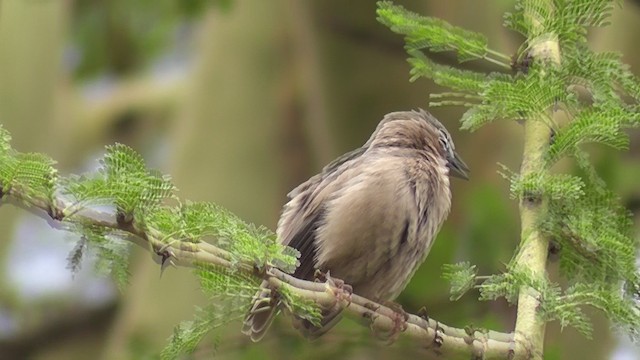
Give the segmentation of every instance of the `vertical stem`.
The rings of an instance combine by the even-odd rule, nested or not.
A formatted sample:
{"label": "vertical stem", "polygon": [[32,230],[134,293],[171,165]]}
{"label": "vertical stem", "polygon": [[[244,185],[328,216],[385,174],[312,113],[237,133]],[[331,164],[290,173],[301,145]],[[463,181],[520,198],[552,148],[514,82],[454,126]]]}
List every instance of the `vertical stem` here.
{"label": "vertical stem", "polygon": [[[521,228],[521,247],[516,259],[516,266],[520,269],[526,270],[536,277],[545,277],[548,248],[548,240],[540,233],[536,227],[538,220],[545,210],[547,202],[539,195],[525,196],[520,200]],[[543,344],[545,329],[545,322],[537,316],[537,308],[539,304],[538,292],[530,288],[522,288],[518,298],[517,318],[515,328],[516,352],[518,359],[542,359]],[[550,131],[547,125],[540,120],[528,119],[525,124],[525,139],[523,159],[521,170],[521,176],[542,170],[543,163],[542,156],[549,140]]]}
{"label": "vertical stem", "polygon": [[[543,194],[524,194],[520,200],[521,228],[521,239],[520,250],[516,257],[516,268],[530,272],[534,277],[541,278],[546,277],[546,267],[549,241],[539,231],[537,227],[539,220],[545,213],[547,204]],[[520,289],[515,330],[516,347],[515,352],[517,359],[542,359],[545,329],[545,322],[537,314],[540,293],[529,287]],[[525,123],[524,130],[524,151],[520,174],[524,177],[530,174],[545,171],[543,158],[551,137],[551,130],[544,119],[528,118]],[[528,40],[530,47],[530,54],[538,64],[546,64],[551,67],[560,63],[560,51],[557,35],[546,33],[535,12],[525,13],[532,25]]]}

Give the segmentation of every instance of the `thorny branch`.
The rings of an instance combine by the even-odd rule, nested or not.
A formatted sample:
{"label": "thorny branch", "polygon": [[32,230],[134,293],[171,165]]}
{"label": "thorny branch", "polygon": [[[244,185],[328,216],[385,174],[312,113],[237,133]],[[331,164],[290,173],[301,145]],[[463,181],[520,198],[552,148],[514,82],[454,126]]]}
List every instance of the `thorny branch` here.
{"label": "thorny branch", "polygon": [[[421,346],[438,354],[450,356],[462,356],[473,359],[513,359],[516,346],[513,334],[486,330],[454,328],[441,323],[425,315],[421,316],[409,314],[403,316],[391,308],[354,294],[345,294],[341,289],[337,288],[329,281],[325,283],[315,282],[298,279],[276,268],[269,268],[265,271],[256,271],[253,264],[246,263],[239,266],[239,271],[264,279],[276,290],[284,286],[302,298],[311,300],[324,308],[339,306],[343,308],[345,313],[365,326],[369,326],[374,334],[393,334],[392,339],[402,336],[414,340]],[[68,208],[68,201],[60,197],[50,199],[27,196],[27,192],[13,186],[5,192],[0,187],[0,205],[6,201],[25,209],[46,220],[55,229],[64,229],[64,221],[87,223],[106,228],[118,230],[130,236],[124,238],[151,252],[154,261],[162,265],[170,264],[178,266],[193,267],[197,264],[205,264],[238,269],[238,264],[231,264],[231,254],[207,242],[194,243],[175,241],[168,244],[160,241],[161,234],[141,230],[133,220],[123,221],[112,214],[89,208],[83,209],[65,218],[64,209]],[[398,321],[402,322],[398,333]]]}

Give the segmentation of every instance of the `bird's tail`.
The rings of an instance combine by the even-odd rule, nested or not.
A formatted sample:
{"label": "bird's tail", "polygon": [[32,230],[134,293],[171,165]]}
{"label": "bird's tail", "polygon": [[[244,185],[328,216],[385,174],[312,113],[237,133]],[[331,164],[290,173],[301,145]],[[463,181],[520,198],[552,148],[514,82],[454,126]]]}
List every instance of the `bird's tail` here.
{"label": "bird's tail", "polygon": [[314,325],[308,320],[300,318],[294,318],[293,323],[294,327],[306,338],[310,340],[314,340],[323,335],[337,324],[341,320],[342,316],[341,309],[335,310],[323,311],[322,318],[319,326]]}
{"label": "bird's tail", "polygon": [[264,281],[260,289],[256,295],[251,309],[245,318],[242,329],[242,333],[250,337],[252,341],[257,342],[263,338],[273,321],[279,311],[280,305],[280,301],[273,298],[271,290]]}
{"label": "bird's tail", "polygon": [[[257,342],[263,338],[279,311],[283,307],[280,300],[274,297],[266,282],[263,282],[260,289],[256,295],[251,309],[245,318],[242,329],[242,333],[250,337],[252,341]],[[294,327],[306,338],[312,340],[316,339],[324,334],[328,331],[340,321],[342,317],[342,309],[338,307],[322,311],[322,318],[319,325],[315,325],[308,320],[294,316],[293,321]]]}

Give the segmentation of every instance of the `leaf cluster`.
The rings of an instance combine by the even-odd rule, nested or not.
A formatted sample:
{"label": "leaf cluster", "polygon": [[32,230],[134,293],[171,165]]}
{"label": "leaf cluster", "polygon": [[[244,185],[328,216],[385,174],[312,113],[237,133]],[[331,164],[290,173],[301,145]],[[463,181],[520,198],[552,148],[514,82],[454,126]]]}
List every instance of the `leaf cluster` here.
{"label": "leaf cluster", "polygon": [[[545,151],[543,169],[523,176],[502,166],[501,174],[509,180],[512,199],[545,199],[547,210],[536,226],[559,248],[560,266],[568,285],[563,288],[546,280],[535,277],[510,263],[504,274],[478,278],[474,265],[463,263],[446,267],[444,276],[452,282],[452,298],[458,298],[469,288],[478,287],[482,300],[503,297],[514,303],[521,288],[529,287],[541,294],[540,316],[548,320],[559,320],[562,326],[572,325],[585,334],[590,334],[590,325],[582,311],[583,306],[597,307],[634,337],[640,325],[640,308],[638,304],[640,277],[636,264],[638,244],[632,233],[630,217],[618,198],[597,174],[583,145],[595,142],[619,150],[627,149],[629,142],[625,129],[640,126],[640,82],[621,61],[620,55],[613,52],[597,53],[588,48],[586,35],[589,27],[605,26],[617,1],[601,0],[518,0],[513,11],[504,15],[505,26],[523,35],[526,40],[512,57],[490,49],[485,37],[436,19],[416,14],[388,1],[378,2],[378,19],[393,31],[404,36],[411,69],[411,81],[424,76],[452,91],[432,95],[432,106],[455,105],[468,108],[461,119],[463,129],[474,130],[495,120],[541,121],[551,128],[553,134]],[[511,70],[486,73],[470,71],[436,63],[427,57],[424,52],[455,51],[460,61],[484,60]],[[531,51],[537,44],[551,39],[559,44],[560,61],[556,63],[541,59]],[[555,173],[555,166],[561,159],[572,159],[577,168],[576,175]],[[561,111],[569,121],[561,123],[552,115]]]}
{"label": "leaf cluster", "polygon": [[[202,263],[195,271],[201,283],[201,288],[211,299],[211,306],[199,311],[195,321],[182,323],[176,330],[171,343],[162,355],[166,358],[174,358],[182,351],[193,351],[200,339],[212,329],[237,318],[246,310],[259,286],[255,278],[237,270],[251,263],[258,271],[268,264],[292,273],[297,265],[298,251],[278,243],[274,234],[266,228],[248,224],[218,205],[212,203],[181,201],[175,194],[176,190],[169,177],[147,167],[140,155],[126,145],[118,144],[108,146],[96,172],[79,176],[60,177],[54,167],[54,161],[41,154],[21,154],[10,146],[11,136],[0,125],[0,198],[10,194],[25,205],[35,204],[50,209],[50,216],[60,222],[61,226],[79,236],[76,245],[69,255],[69,269],[77,272],[83,259],[89,252],[96,255],[96,268],[103,273],[110,273],[121,285],[127,282],[130,241],[124,240],[132,236],[142,237],[153,247],[152,252],[162,256],[162,248],[197,249],[207,243],[227,252],[232,265],[229,269]],[[318,318],[315,307],[291,294],[285,302],[290,308],[311,319]],[[98,213],[99,219],[83,216],[89,212]],[[159,261],[173,261],[170,257]]]}

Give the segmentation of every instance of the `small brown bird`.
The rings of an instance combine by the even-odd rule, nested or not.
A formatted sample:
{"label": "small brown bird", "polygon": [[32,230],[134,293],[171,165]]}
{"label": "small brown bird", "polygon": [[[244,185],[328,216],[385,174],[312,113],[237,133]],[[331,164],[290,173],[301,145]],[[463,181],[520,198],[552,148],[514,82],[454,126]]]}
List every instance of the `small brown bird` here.
{"label": "small brown bird", "polygon": [[[451,202],[449,175],[467,179],[468,168],[456,153],[451,137],[443,125],[428,112],[421,110],[386,114],[364,146],[342,156],[325,167],[321,173],[314,176],[290,192],[277,228],[277,235],[281,242],[298,250],[301,254],[294,277],[313,281],[316,268],[352,286],[354,293],[376,301],[389,301],[395,299],[407,284],[428,253],[438,231],[450,210]],[[256,301],[245,320],[243,331],[255,342],[262,338],[279,309],[278,301]],[[325,312],[320,328],[303,319],[295,319],[294,324],[307,338],[315,338],[323,334],[339,321],[340,312]],[[272,293],[265,288],[257,295],[257,299],[267,299]]]}

